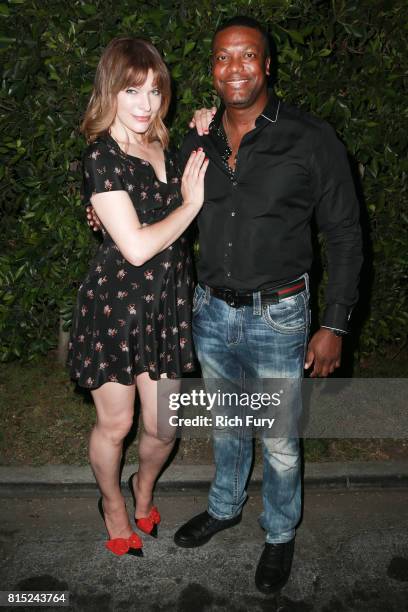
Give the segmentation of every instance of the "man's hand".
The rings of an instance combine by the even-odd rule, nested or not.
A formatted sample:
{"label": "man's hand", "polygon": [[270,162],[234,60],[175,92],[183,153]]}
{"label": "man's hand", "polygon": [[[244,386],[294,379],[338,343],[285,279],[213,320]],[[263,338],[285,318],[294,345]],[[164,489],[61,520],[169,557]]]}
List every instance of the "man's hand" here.
{"label": "man's hand", "polygon": [[195,111],[192,119],[189,124],[189,127],[192,128],[196,127],[199,137],[209,133],[209,126],[217,110],[215,106],[209,109],[203,108]]}
{"label": "man's hand", "polygon": [[86,207],[86,214],[88,226],[93,229],[94,232],[101,230],[101,224],[99,219],[94,209],[91,205],[90,205]]}
{"label": "man's hand", "polygon": [[310,374],[310,377],[325,377],[334,372],[334,370],[340,366],[341,358],[342,338],[337,336],[331,331],[325,328],[321,328],[314,334],[309,343],[306,358],[305,369],[309,368],[313,365],[313,369]]}

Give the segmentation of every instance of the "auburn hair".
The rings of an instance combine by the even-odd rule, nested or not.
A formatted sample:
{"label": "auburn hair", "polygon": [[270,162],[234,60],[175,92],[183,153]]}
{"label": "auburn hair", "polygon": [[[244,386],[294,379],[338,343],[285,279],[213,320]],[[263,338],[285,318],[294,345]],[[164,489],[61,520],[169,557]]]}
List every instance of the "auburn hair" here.
{"label": "auburn hair", "polygon": [[169,107],[171,96],[171,82],[169,72],[158,50],[149,41],[139,38],[124,38],[114,38],[106,48],[101,57],[97,67],[93,90],[81,126],[81,131],[85,136],[88,142],[92,142],[101,134],[108,131],[116,116],[117,104],[117,94],[130,86],[142,86],[147,77],[149,69],[153,71],[155,78],[155,85],[161,93],[161,106],[145,135],[149,143],[158,140],[164,149],[168,147],[169,139],[168,131],[163,122]]}

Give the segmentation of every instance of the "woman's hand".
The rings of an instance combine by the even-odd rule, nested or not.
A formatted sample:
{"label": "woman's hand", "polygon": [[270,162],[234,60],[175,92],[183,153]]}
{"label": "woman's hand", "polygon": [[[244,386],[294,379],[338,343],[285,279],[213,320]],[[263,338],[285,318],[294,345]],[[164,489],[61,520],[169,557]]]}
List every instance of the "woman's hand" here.
{"label": "woman's hand", "polygon": [[192,119],[189,124],[189,127],[192,128],[196,127],[198,134],[201,136],[209,133],[209,126],[217,110],[216,106],[209,109],[203,108],[195,111]]}
{"label": "woman's hand", "polygon": [[86,214],[88,226],[94,231],[98,231],[102,229],[101,223],[97,215],[93,206],[89,205],[86,208]]}
{"label": "woman's hand", "polygon": [[191,155],[187,162],[182,178],[181,189],[183,200],[183,205],[192,205],[200,209],[203,204],[204,198],[204,178],[208,165],[209,161],[204,152],[200,147],[197,151],[192,151]]}

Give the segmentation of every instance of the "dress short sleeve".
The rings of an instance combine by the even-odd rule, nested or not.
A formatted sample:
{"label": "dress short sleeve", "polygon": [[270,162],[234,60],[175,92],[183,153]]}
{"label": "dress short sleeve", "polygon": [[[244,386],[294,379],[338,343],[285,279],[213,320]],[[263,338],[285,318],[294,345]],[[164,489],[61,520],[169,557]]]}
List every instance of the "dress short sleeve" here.
{"label": "dress short sleeve", "polygon": [[85,204],[88,204],[92,195],[112,191],[125,190],[123,172],[123,166],[116,150],[103,141],[96,141],[89,145],[83,154],[83,173],[82,196]]}

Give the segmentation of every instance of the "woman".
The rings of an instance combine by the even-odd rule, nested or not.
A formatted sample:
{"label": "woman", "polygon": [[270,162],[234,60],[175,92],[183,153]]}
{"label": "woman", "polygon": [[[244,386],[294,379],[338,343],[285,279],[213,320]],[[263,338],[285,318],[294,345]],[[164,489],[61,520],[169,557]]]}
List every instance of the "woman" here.
{"label": "woman", "polygon": [[84,177],[82,195],[85,205],[91,203],[103,226],[104,239],[79,290],[70,343],[68,361],[72,378],[81,386],[90,388],[98,417],[90,437],[89,457],[102,496],[99,506],[110,538],[105,546],[116,554],[141,554],[141,538],[132,531],[120,487],[119,472],[123,441],[132,424],[136,389],[139,395],[143,425],[139,446],[139,471],[128,481],[135,500],[135,516],[137,527],[153,535],[161,517],[152,502],[154,483],[174,444],[174,433],[158,438],[156,407],[157,381],[162,377],[177,378],[193,368],[193,359],[190,317],[191,261],[186,240],[182,235],[198,213],[203,203],[203,181],[208,163],[201,149],[192,153],[181,180],[175,160],[167,150],[168,134],[163,122],[170,102],[170,76],[161,56],[152,44],[142,39],[118,38],[110,42],[98,65],[93,91],[81,128],[89,143],[83,157]]}

